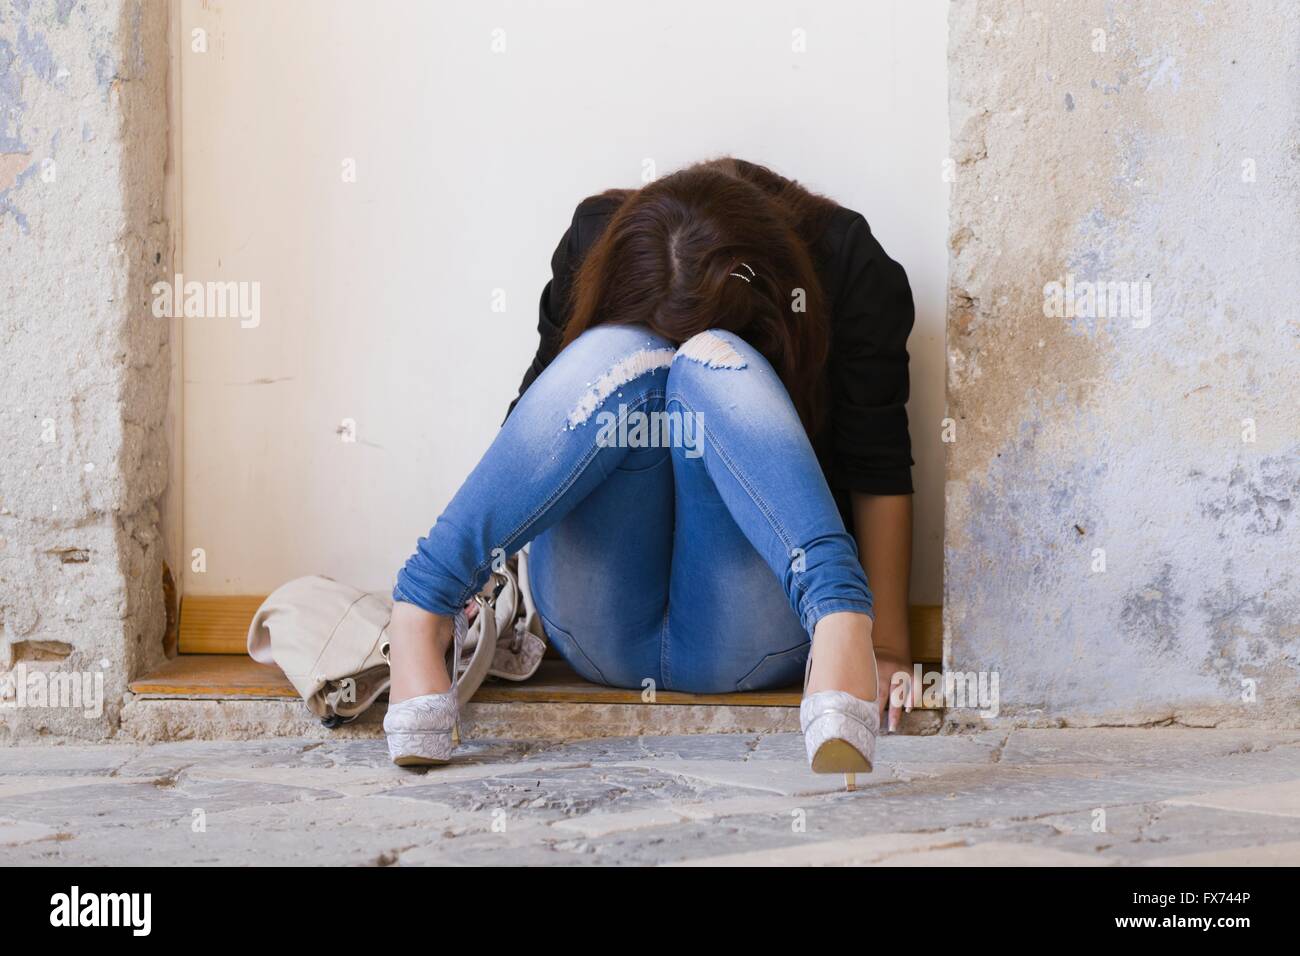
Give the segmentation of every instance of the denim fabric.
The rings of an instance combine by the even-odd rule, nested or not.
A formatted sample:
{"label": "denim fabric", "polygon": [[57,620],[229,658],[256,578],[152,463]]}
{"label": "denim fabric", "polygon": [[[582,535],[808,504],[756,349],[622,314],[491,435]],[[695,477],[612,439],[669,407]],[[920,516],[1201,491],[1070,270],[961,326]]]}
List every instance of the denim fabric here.
{"label": "denim fabric", "polygon": [[[483,457],[399,574],[392,596],[438,614],[454,613],[486,582],[494,558],[513,553],[531,541],[531,585],[546,632],[561,654],[583,677],[605,684],[707,693],[771,688],[799,682],[816,621],[835,610],[872,614],[872,600],[864,572],[794,407],[770,363],[739,337],[723,331],[704,332],[678,349],[642,327],[600,326],[586,332],[560,354],[527,390]],[[702,424],[701,433],[679,432],[670,447],[637,447],[634,428],[616,439],[608,425],[634,423],[639,414]]]}

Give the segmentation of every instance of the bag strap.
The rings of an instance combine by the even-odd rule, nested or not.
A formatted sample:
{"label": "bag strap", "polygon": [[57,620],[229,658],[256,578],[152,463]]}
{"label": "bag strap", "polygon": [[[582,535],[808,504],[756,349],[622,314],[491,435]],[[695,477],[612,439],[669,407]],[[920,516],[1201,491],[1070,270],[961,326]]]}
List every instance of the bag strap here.
{"label": "bag strap", "polygon": [[525,610],[525,623],[526,629],[531,629],[537,613],[531,590],[531,576],[529,550],[527,546],[518,553],[518,588]]}
{"label": "bag strap", "polygon": [[485,679],[495,656],[498,634],[495,606],[503,588],[512,580],[511,572],[507,569],[492,573],[497,584],[490,595],[476,594],[474,599],[479,606],[476,622],[480,629],[476,645],[466,670],[459,676],[456,686],[458,704],[462,707],[470,701]]}

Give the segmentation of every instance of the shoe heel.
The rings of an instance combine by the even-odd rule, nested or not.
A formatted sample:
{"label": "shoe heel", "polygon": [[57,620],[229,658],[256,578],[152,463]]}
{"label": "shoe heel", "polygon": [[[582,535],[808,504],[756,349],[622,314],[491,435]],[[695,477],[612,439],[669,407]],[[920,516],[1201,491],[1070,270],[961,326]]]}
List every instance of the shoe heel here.
{"label": "shoe heel", "polygon": [[873,768],[871,756],[864,754],[853,744],[839,737],[833,737],[820,744],[814,753],[811,762],[811,769],[817,773],[840,773],[844,774],[871,773]]}
{"label": "shoe heel", "polygon": [[831,774],[845,774],[847,790],[855,789],[856,780],[852,775],[872,772],[878,725],[877,704],[873,701],[863,701],[845,693],[832,691],[812,695],[801,704],[801,721],[810,767],[814,773]]}
{"label": "shoe heel", "polygon": [[390,758],[397,766],[431,766],[449,763],[455,746],[451,733],[429,732],[403,732],[399,733],[389,733],[387,737]]}

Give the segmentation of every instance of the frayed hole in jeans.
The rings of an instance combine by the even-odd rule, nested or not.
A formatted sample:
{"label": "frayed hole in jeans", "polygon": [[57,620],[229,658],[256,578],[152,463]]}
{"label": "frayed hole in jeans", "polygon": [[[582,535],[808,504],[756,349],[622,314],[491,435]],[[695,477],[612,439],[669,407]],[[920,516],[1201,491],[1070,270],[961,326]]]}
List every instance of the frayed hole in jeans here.
{"label": "frayed hole in jeans", "polygon": [[747,364],[744,358],[726,338],[710,331],[705,331],[694,336],[682,345],[677,354],[711,368],[744,369]]}
{"label": "frayed hole in jeans", "polygon": [[567,417],[568,427],[572,429],[586,422],[599,406],[619,388],[624,386],[639,376],[670,366],[676,353],[670,348],[642,349],[620,360],[592,383],[579,399]]}

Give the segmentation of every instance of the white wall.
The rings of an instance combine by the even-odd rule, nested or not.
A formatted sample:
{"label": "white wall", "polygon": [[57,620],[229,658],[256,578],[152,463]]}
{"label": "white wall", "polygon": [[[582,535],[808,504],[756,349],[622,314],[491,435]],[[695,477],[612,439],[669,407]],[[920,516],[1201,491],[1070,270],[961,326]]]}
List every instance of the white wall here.
{"label": "white wall", "polygon": [[[863,212],[886,249],[908,269],[919,318],[911,341],[918,522],[915,600],[935,604],[941,599],[943,340],[946,275],[946,4],[940,1],[706,4],[695,0],[541,3],[278,0],[184,1],[182,38],[207,30],[208,51],[181,53],[185,278],[261,282],[261,325],[243,330],[236,319],[188,319],[184,331],[184,533],[186,549],[204,548],[208,570],[185,575],[188,594],[265,593],[289,577],[318,572],[382,590],[493,436],[536,345],[536,307],[553,248],[580,197],[611,186],[637,186],[647,157],[661,173],[724,151],[768,165]],[[357,442],[345,444],[336,432],[345,417],[357,421]],[[791,52],[794,29],[806,30],[807,53]],[[507,311],[491,311],[495,288],[505,289]],[[356,162],[357,182],[343,183],[342,163]],[[490,49],[497,28],[504,30],[506,52]]]}

